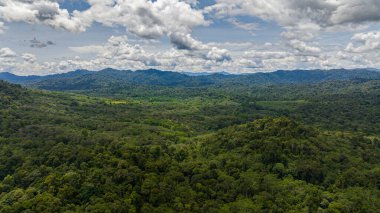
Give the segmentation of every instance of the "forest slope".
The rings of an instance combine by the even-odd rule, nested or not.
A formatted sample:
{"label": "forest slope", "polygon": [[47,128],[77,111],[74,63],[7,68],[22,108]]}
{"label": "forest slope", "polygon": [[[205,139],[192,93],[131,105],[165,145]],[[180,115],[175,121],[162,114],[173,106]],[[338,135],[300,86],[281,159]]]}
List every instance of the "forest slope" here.
{"label": "forest slope", "polygon": [[[159,87],[162,96],[149,96],[149,90],[143,86],[135,95],[122,98],[90,97],[82,95],[32,90],[0,81],[0,166],[0,211],[5,212],[20,212],[28,210],[34,212],[238,212],[376,212],[380,207],[380,171],[380,147],[378,127],[372,128],[374,120],[378,125],[378,81],[324,83],[308,87],[300,85],[292,86],[264,87],[257,93],[251,88],[244,93],[239,92],[242,88],[227,91],[218,88],[179,90],[184,92],[172,94],[166,87]],[[339,112],[347,102],[358,108],[365,117],[353,115],[350,122],[360,123],[361,131],[338,125],[341,121],[346,122],[349,116]],[[335,113],[329,124],[332,128],[324,128],[328,123],[320,119],[330,115],[314,113],[314,108],[322,110],[325,105]],[[342,98],[333,106],[323,102],[331,95],[331,99]],[[354,97],[362,99],[365,104],[361,106],[347,100]],[[298,109],[307,109],[304,114]],[[282,117],[287,114],[293,119]],[[300,124],[306,121],[307,126]]]}

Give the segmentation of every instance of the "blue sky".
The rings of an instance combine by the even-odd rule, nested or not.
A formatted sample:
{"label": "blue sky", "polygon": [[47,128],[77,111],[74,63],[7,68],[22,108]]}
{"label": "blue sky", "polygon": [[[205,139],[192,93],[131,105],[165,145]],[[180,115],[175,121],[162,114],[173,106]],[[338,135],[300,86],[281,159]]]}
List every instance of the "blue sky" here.
{"label": "blue sky", "polygon": [[131,1],[113,0],[37,0],[33,1],[11,0],[1,0],[0,7],[0,71],[7,71],[22,75],[60,73],[80,69],[98,70],[108,67],[132,70],[151,68],[179,71],[226,71],[234,73],[261,72],[283,69],[312,69],[357,68],[365,67],[380,68],[380,40],[380,2],[376,0],[219,0],[135,0]]}

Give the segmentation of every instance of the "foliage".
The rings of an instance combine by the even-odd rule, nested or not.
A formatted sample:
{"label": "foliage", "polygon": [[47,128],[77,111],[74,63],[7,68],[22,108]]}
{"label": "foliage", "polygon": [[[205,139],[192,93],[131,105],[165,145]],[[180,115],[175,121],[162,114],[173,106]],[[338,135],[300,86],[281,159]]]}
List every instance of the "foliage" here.
{"label": "foliage", "polygon": [[74,91],[88,95],[32,90],[0,81],[0,212],[377,212],[380,207],[380,174],[379,105],[379,81],[334,81],[315,84],[245,86],[235,85],[197,87],[139,86],[117,85],[97,89]]}

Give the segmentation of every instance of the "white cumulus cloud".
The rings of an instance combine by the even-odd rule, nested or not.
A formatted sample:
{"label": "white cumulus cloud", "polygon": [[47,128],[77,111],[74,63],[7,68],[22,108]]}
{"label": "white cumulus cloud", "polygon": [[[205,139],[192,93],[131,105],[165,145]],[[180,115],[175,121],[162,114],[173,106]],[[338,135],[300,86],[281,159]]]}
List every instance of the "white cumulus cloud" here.
{"label": "white cumulus cloud", "polygon": [[321,50],[320,48],[315,46],[311,46],[306,43],[303,41],[298,40],[294,39],[289,42],[289,45],[300,53],[303,54],[317,54],[321,52]]}
{"label": "white cumulus cloud", "polygon": [[23,53],[25,54],[21,54],[23,55],[21,56],[24,61],[31,64],[35,63],[37,61],[37,57],[33,54],[29,53]]}
{"label": "white cumulus cloud", "polygon": [[16,57],[17,54],[11,49],[9,48],[1,48],[0,51],[0,58],[12,58]]}
{"label": "white cumulus cloud", "polygon": [[351,42],[347,45],[346,50],[347,51],[351,52],[360,53],[372,51],[380,49],[380,32],[369,32],[365,33],[361,33],[355,34],[352,38],[353,42]]}
{"label": "white cumulus cloud", "polygon": [[83,11],[74,11],[70,13],[68,10],[60,8],[58,2],[51,0],[37,0],[33,1],[25,0],[2,0],[0,3],[0,19],[11,21],[44,24],[56,28],[64,29],[73,32],[83,32],[95,22],[108,26],[124,26],[126,30],[143,38],[152,39],[157,39],[178,32],[187,34],[191,32],[193,27],[208,24],[203,15],[202,11],[193,8],[194,1],[189,2],[177,0],[158,0],[154,1],[146,0],[135,0],[131,1],[119,0],[88,0],[90,8]]}
{"label": "white cumulus cloud", "polygon": [[44,0],[37,0],[33,1],[25,0],[2,0],[0,3],[0,18],[10,22],[11,21],[32,23],[45,24],[54,28],[59,28],[74,32],[84,32],[91,23],[80,16],[80,12],[76,11],[70,14],[66,9],[61,9],[58,3],[54,1]]}

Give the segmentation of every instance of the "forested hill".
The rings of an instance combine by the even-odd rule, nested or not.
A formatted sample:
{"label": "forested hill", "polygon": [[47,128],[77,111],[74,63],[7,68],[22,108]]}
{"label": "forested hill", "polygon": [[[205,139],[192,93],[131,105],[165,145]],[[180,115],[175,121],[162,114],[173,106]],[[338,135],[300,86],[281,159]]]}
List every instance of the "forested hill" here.
{"label": "forested hill", "polygon": [[73,77],[92,73],[91,71],[83,70],[77,70],[71,72],[60,74],[55,74],[44,76],[30,75],[32,76],[20,76],[7,72],[0,73],[0,80],[4,80],[9,82],[11,83],[20,84],[27,85],[25,84],[30,84],[45,80],[49,80],[67,78],[71,78]]}
{"label": "forested hill", "polygon": [[[268,87],[263,90],[272,90],[271,96],[260,94],[228,93],[224,90],[218,91],[202,91],[190,89],[182,93],[183,99],[167,93],[166,99],[154,99],[144,96],[127,96],[117,99],[27,89],[0,81],[0,212],[139,212],[143,213],[160,212],[359,212],[377,213],[380,208],[380,157],[379,122],[379,81],[331,82],[315,85],[307,89],[303,86]],[[305,100],[292,99],[292,95]]]}
{"label": "forested hill", "polygon": [[223,73],[197,75],[165,71],[154,70],[126,71],[110,69],[106,69],[98,72],[92,72],[84,70],[79,70],[63,74],[44,76],[18,76],[8,73],[0,73],[0,79],[15,83],[22,84],[37,88],[51,90],[89,90],[98,88],[113,87],[120,85],[134,85],[157,86],[194,87],[216,85],[229,85],[233,84],[246,85],[284,84],[297,83],[315,83],[327,81],[341,80],[370,79],[380,79],[380,72],[367,69],[345,70],[306,70],[280,71],[268,73],[260,73],[236,75],[230,75]]}

